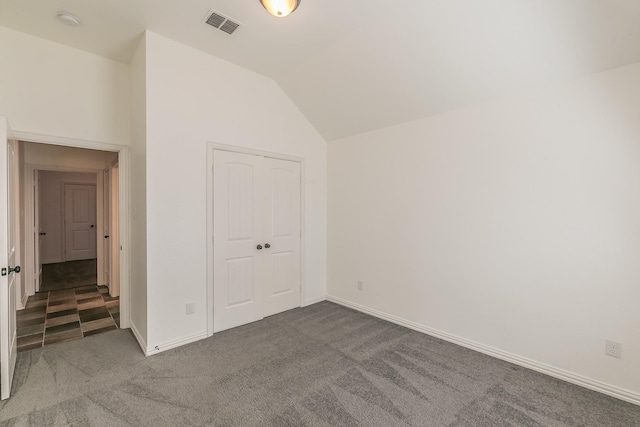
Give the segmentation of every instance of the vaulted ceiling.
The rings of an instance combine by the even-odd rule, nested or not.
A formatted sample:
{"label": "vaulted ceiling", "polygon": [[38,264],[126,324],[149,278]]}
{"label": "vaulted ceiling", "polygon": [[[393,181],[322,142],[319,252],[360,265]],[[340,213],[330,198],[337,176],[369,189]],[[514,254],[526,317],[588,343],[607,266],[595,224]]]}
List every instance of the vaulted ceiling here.
{"label": "vaulted ceiling", "polygon": [[[295,13],[284,19],[269,16],[257,0],[0,0],[0,25],[28,33],[123,62],[128,63],[144,29],[149,30],[273,78],[326,139],[332,140],[478,103],[640,61],[640,0],[412,0],[395,2],[376,0],[303,0]],[[242,24],[232,36],[202,23],[210,8]],[[79,16],[83,24],[77,29],[62,25],[54,17],[60,9]]]}

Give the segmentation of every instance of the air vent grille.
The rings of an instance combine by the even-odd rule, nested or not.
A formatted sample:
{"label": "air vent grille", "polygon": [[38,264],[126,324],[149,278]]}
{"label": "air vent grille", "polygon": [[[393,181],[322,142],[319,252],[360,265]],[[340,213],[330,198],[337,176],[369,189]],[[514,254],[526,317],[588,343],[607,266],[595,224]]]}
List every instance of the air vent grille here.
{"label": "air vent grille", "polygon": [[221,25],[226,19],[226,18],[214,12],[213,12],[206,21],[206,23],[214,27],[215,28],[219,28]]}
{"label": "air vent grille", "polygon": [[240,24],[223,15],[216,11],[210,10],[204,20],[205,23],[228,34],[232,34],[240,25]]}
{"label": "air vent grille", "polygon": [[228,20],[224,22],[224,23],[219,29],[229,34],[232,34],[239,26],[239,24],[229,20]]}

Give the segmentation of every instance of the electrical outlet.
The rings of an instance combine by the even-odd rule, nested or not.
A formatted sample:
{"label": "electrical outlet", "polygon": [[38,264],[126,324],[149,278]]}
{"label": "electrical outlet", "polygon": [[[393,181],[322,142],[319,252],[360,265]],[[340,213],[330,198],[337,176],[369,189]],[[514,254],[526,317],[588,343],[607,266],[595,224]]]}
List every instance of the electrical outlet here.
{"label": "electrical outlet", "polygon": [[622,344],[614,341],[606,340],[605,354],[613,357],[620,358],[621,358]]}
{"label": "electrical outlet", "polygon": [[195,303],[187,303],[186,306],[186,313],[187,315],[194,314],[195,312]]}
{"label": "electrical outlet", "polygon": [[363,282],[364,281],[358,280],[357,285],[358,290],[363,290],[364,287]]}

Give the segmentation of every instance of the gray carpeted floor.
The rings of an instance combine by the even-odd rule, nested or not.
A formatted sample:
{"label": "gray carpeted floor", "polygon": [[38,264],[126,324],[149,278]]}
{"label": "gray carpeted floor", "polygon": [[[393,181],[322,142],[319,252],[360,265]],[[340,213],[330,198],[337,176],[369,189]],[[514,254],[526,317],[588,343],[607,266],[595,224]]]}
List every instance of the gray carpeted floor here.
{"label": "gray carpeted floor", "polygon": [[51,291],[69,289],[97,284],[97,259],[88,259],[90,260],[69,261],[60,263],[44,264],[42,272],[42,281],[39,292]]}
{"label": "gray carpeted floor", "polygon": [[212,425],[237,426],[567,426],[640,426],[640,407],[617,400],[324,301],[306,308],[293,310],[252,324],[217,334],[210,338],[145,359],[129,330],[118,330],[77,341],[19,353],[12,399],[0,403],[0,425],[188,426]]}

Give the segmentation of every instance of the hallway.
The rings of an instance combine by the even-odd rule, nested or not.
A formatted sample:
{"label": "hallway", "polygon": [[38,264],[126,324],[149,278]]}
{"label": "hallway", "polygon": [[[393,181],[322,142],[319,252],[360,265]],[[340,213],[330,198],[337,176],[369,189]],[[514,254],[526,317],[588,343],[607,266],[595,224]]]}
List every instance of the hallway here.
{"label": "hallway", "polygon": [[42,265],[42,282],[40,285],[39,293],[81,287],[97,283],[97,259],[81,260],[47,264]]}
{"label": "hallway", "polygon": [[110,297],[107,286],[98,286],[94,284],[70,289],[36,293],[27,300],[26,308],[17,312],[17,343],[19,352],[40,347],[46,345],[74,340],[119,328],[119,297]]}
{"label": "hallway", "polygon": [[119,298],[110,296],[108,286],[97,286],[97,259],[92,259],[47,264],[43,265],[42,280],[40,291],[28,298],[25,308],[17,312],[17,341],[18,351],[23,351],[51,344],[74,340],[115,329],[120,326],[119,311]]}

